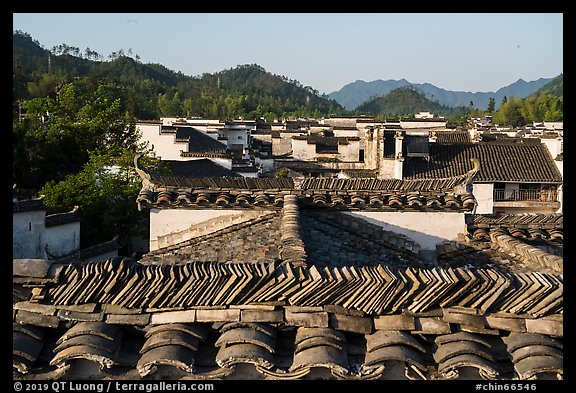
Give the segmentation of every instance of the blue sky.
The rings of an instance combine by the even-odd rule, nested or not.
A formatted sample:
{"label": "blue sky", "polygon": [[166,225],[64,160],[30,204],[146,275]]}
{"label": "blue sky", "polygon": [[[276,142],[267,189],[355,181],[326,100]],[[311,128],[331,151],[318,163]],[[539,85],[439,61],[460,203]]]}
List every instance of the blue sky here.
{"label": "blue sky", "polygon": [[403,78],[413,83],[430,83],[448,90],[478,92],[494,91],[521,78],[527,81],[554,77],[563,72],[563,13],[212,13],[13,13],[13,30],[26,31],[46,49],[61,44],[77,47],[83,52],[87,47],[107,58],[112,52],[131,49],[143,63],[158,63],[191,76],[217,72],[244,64],[258,64],[273,74],[282,75],[327,94],[357,80],[371,81]]}

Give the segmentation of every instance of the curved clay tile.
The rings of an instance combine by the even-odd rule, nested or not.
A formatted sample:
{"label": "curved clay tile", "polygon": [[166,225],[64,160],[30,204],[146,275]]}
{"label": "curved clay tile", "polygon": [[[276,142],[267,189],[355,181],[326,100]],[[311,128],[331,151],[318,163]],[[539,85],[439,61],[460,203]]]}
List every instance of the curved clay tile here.
{"label": "curved clay tile", "polygon": [[217,340],[215,344],[216,347],[230,346],[238,344],[251,344],[259,346],[267,350],[271,353],[275,353],[275,348],[276,342],[275,337],[272,337],[260,331],[248,328],[237,328],[235,329],[231,329],[223,332]]}
{"label": "curved clay tile", "polygon": [[358,207],[362,207],[364,206],[366,202],[364,197],[362,195],[354,194],[351,198],[351,204],[354,206]]}
{"label": "curved clay tile", "polygon": [[122,335],[117,336],[114,340],[111,340],[98,335],[88,334],[78,335],[70,337],[63,341],[54,348],[54,352],[59,352],[67,348],[78,346],[89,346],[94,348],[112,353],[117,349],[120,344]]}
{"label": "curved clay tile", "polygon": [[256,370],[266,377],[266,379],[277,380],[300,380],[305,376],[310,373],[310,368],[303,368],[294,372],[287,372],[283,370],[277,371],[256,365]]}
{"label": "curved clay tile", "polygon": [[200,206],[205,206],[209,204],[210,204],[210,195],[207,193],[198,193],[196,196],[196,204]]}
{"label": "curved clay tile", "polygon": [[167,205],[171,203],[172,202],[173,194],[175,194],[170,191],[160,191],[157,196],[156,204],[163,204]]}
{"label": "curved clay tile", "polygon": [[247,206],[251,204],[251,195],[246,193],[240,193],[236,198],[236,204],[240,206]]}
{"label": "curved clay tile", "polygon": [[269,198],[267,194],[263,193],[259,193],[255,195],[254,200],[254,205],[259,206],[264,206],[268,205],[269,201]]}
{"label": "curved clay tile", "polygon": [[345,350],[345,342],[339,340],[332,337],[327,337],[315,336],[313,337],[309,337],[300,341],[296,345],[295,354],[296,354],[307,349],[319,346],[330,346],[338,350]]}
{"label": "curved clay tile", "polygon": [[529,346],[524,346],[517,349],[511,353],[513,362],[516,363],[528,357],[533,356],[552,356],[563,360],[563,351],[557,348],[545,345],[527,345]]}
{"label": "curved clay tile", "polygon": [[329,328],[317,328],[299,327],[296,332],[295,343],[297,345],[306,340],[311,338],[318,337],[323,337],[330,338],[336,341],[346,342],[345,334],[335,329]]}
{"label": "curved clay tile", "polygon": [[430,207],[436,208],[441,206],[442,204],[442,200],[441,202],[440,196],[435,195],[431,195],[426,197],[426,204],[429,208]]}
{"label": "curved clay tile", "polygon": [[159,347],[153,348],[142,354],[137,364],[137,369],[141,376],[145,376],[156,371],[156,365],[164,365],[176,367],[186,372],[191,373],[193,372],[193,368],[195,356],[195,351],[179,345],[166,345]]}
{"label": "curved clay tile", "polygon": [[401,207],[403,203],[402,196],[398,194],[393,194],[388,197],[388,205],[391,207],[395,208],[399,208]]}
{"label": "curved clay tile", "polygon": [[463,331],[454,333],[441,335],[436,337],[434,341],[438,346],[441,345],[453,342],[457,342],[466,341],[475,342],[481,344],[489,349],[491,347],[491,343],[481,335]]}
{"label": "curved clay tile", "polygon": [[367,351],[365,361],[365,366],[372,366],[382,364],[387,361],[392,360],[400,361],[416,367],[424,372],[427,372],[426,362],[425,361],[422,353],[410,346],[400,345],[387,345],[371,351]]}
{"label": "curved clay tile", "polygon": [[284,203],[284,194],[279,193],[274,196],[274,205],[278,207],[282,207]]}
{"label": "curved clay tile", "polygon": [[502,339],[506,345],[509,352],[512,353],[520,348],[533,345],[543,345],[557,348],[563,350],[563,345],[562,341],[546,335],[535,333],[512,333],[508,336],[502,338]]}
{"label": "curved clay tile", "polygon": [[438,345],[438,346],[433,355],[434,360],[439,364],[447,361],[448,359],[462,355],[471,354],[482,357],[493,362],[495,360],[493,356],[489,351],[490,348],[476,342],[466,341],[454,342],[456,341]]}
{"label": "curved clay tile", "polygon": [[221,346],[216,356],[216,363],[221,367],[227,368],[240,363],[249,363],[268,369],[274,367],[274,355],[266,349],[260,345],[256,345],[251,343],[242,343],[238,344],[226,345]]}
{"label": "curved clay tile", "polygon": [[179,190],[176,200],[176,204],[178,205],[189,206],[193,204],[193,199],[192,195],[189,191],[185,191],[181,190],[180,192]]}
{"label": "curved clay tile", "polygon": [[215,204],[218,206],[228,206],[230,203],[230,195],[226,193],[222,193],[217,196]]}
{"label": "curved clay tile", "polygon": [[494,379],[500,374],[495,363],[483,357],[473,354],[462,354],[448,359],[438,365],[438,373],[445,379],[457,379],[460,375],[461,369],[467,368],[471,367],[477,369],[478,375],[483,379]]}
{"label": "curved clay tile", "polygon": [[321,206],[322,206],[326,205],[327,201],[327,197],[326,194],[315,193],[313,196],[312,200],[314,205]]}
{"label": "curved clay tile", "polygon": [[56,345],[60,344],[64,341],[76,336],[89,334],[103,337],[104,338],[113,341],[120,338],[122,334],[121,328],[117,325],[104,323],[105,322],[79,322],[71,328],[57,340]]}
{"label": "curved clay tile", "polygon": [[415,337],[408,333],[403,331],[389,331],[377,330],[376,332],[370,335],[366,335],[366,348],[367,352],[372,352],[383,347],[393,345],[402,345],[411,347],[423,353],[427,352],[425,348]]}
{"label": "curved clay tile", "polygon": [[369,205],[372,207],[381,207],[384,203],[384,202],[383,198],[379,195],[370,195],[369,200]]}
{"label": "curved clay tile", "polygon": [[444,197],[445,205],[450,208],[453,208],[457,209],[461,207],[462,206],[457,195],[450,194],[446,194]]}
{"label": "curved clay tile", "polygon": [[101,369],[109,368],[113,366],[115,362],[114,358],[114,354],[109,351],[86,345],[76,345],[78,346],[69,347],[57,352],[49,364],[52,366],[56,366],[61,367],[67,364],[70,360],[77,359],[86,359],[98,363]]}
{"label": "curved clay tile", "polygon": [[261,332],[271,337],[276,337],[277,331],[275,327],[265,323],[247,322],[230,322],[222,325],[219,329],[221,333],[232,329],[243,328],[247,328],[256,330]]}
{"label": "curved clay tile", "polygon": [[197,338],[202,341],[205,341],[208,333],[207,328],[200,323],[166,323],[168,324],[150,325],[145,328],[146,332],[144,337],[148,338],[152,335],[164,331],[181,331],[190,335]]}
{"label": "curved clay tile", "polygon": [[168,345],[178,345],[194,351],[198,350],[199,343],[199,339],[181,330],[163,330],[150,335],[139,352],[142,354],[152,349]]}
{"label": "curved clay tile", "polygon": [[535,356],[530,356],[523,359],[514,364],[514,367],[518,375],[519,379],[537,379],[540,374],[546,374],[551,373],[556,374],[558,379],[563,379],[563,359],[553,356],[533,355]]}
{"label": "curved clay tile", "polygon": [[329,345],[320,345],[304,349],[294,355],[293,363],[289,370],[290,372],[294,372],[298,370],[319,367],[324,367],[338,372],[342,374],[348,374],[348,362],[346,349],[341,350]]}

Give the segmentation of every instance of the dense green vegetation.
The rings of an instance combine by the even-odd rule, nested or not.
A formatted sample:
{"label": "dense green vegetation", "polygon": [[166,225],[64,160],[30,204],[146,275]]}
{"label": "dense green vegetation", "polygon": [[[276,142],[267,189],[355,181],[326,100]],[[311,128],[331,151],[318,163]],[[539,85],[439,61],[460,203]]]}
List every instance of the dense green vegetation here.
{"label": "dense green vegetation", "polygon": [[52,96],[64,85],[77,78],[88,78],[122,86],[122,92],[124,104],[130,115],[141,120],[172,116],[214,118],[225,120],[240,117],[251,119],[264,118],[269,121],[290,116],[319,117],[330,114],[344,114],[344,110],[338,103],[308,86],[303,86],[297,81],[269,73],[263,68],[254,64],[244,65],[212,74],[207,73],[200,76],[186,76],[179,72],[174,72],[159,64],[142,64],[137,55],[120,50],[110,55],[108,61],[101,61],[102,55],[95,53],[88,48],[84,51],[62,45],[51,50],[44,49],[26,33],[15,32],[13,55],[14,98],[27,100],[36,97]]}

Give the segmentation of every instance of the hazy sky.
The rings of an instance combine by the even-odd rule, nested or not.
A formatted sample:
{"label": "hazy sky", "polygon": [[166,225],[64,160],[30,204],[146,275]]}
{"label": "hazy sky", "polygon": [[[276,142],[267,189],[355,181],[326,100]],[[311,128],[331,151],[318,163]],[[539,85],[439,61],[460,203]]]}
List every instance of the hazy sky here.
{"label": "hazy sky", "polygon": [[563,72],[563,13],[176,13],[13,13],[13,29],[25,32],[47,49],[60,44],[77,47],[83,52],[87,47],[107,58],[112,52],[131,49],[143,63],[159,63],[170,69],[191,76],[217,72],[244,64],[258,64],[273,74],[282,75],[327,94],[357,80],[371,81],[403,78],[413,83],[430,83],[450,91],[491,92],[510,84],[521,78],[527,81],[554,77]]}

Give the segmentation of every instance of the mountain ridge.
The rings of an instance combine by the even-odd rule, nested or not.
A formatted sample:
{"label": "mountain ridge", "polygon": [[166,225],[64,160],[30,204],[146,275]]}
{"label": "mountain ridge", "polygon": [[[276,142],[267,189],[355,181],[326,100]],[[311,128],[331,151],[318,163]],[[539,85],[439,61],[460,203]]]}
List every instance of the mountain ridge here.
{"label": "mountain ridge", "polygon": [[554,79],[553,78],[542,78],[532,81],[526,81],[520,77],[516,82],[498,89],[494,92],[478,92],[454,91],[441,88],[427,82],[419,84],[410,82],[403,78],[398,80],[384,80],[380,79],[369,82],[357,80],[344,86],[339,90],[328,94],[329,98],[333,99],[348,110],[354,110],[362,104],[375,98],[383,96],[400,87],[411,86],[424,94],[426,98],[448,107],[468,106],[472,102],[475,108],[486,110],[490,98],[494,98],[497,110],[502,102],[503,98],[517,97],[526,98]]}

